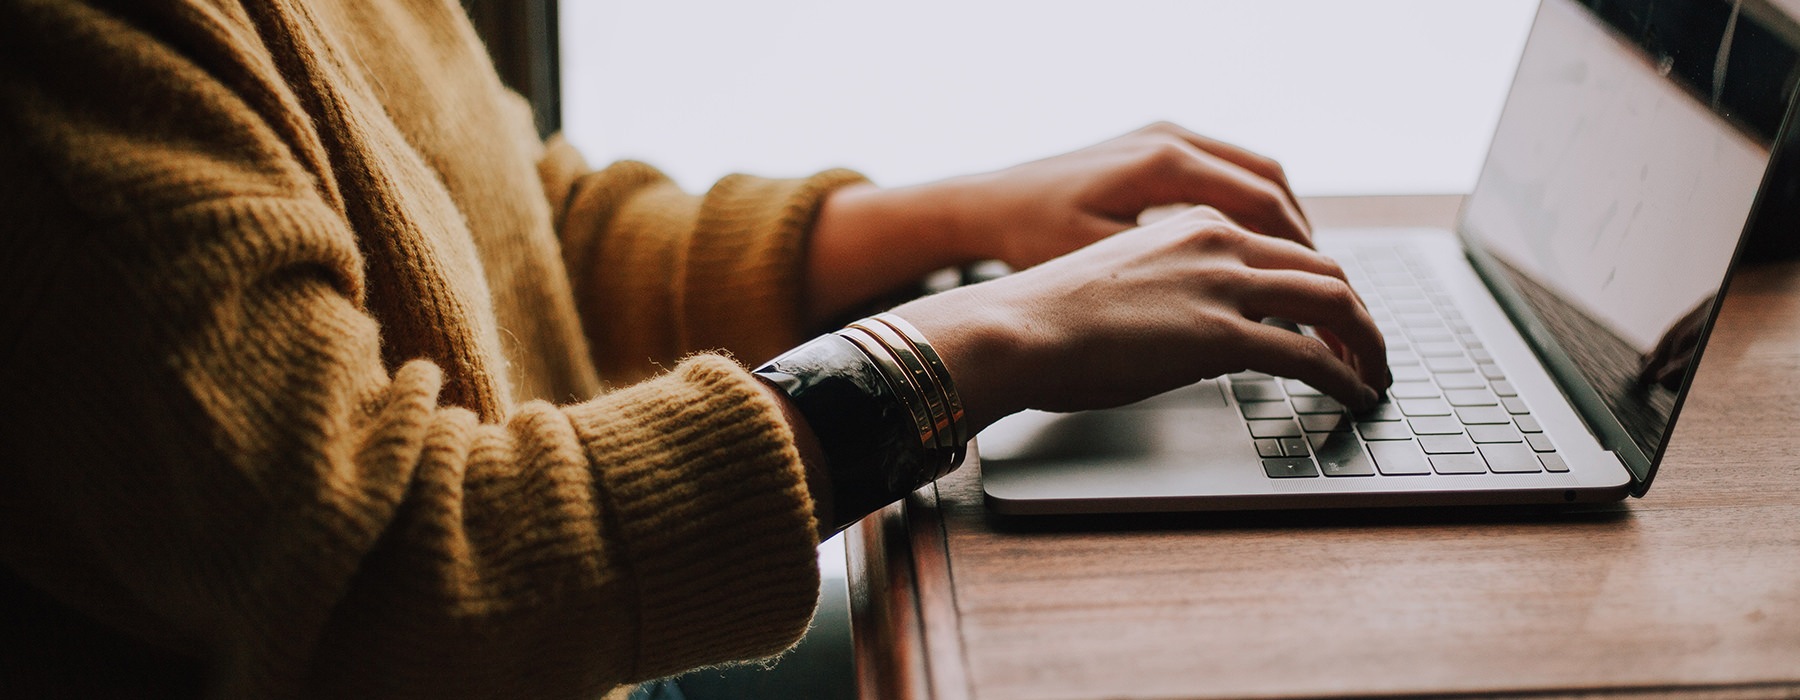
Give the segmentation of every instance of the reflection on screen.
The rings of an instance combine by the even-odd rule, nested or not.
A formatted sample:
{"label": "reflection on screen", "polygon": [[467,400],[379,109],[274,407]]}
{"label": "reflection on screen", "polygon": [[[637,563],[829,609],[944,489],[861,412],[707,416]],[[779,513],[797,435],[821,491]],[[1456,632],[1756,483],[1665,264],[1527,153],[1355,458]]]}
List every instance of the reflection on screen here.
{"label": "reflection on screen", "polygon": [[[1492,257],[1574,368],[1596,392],[1644,457],[1658,455],[1687,365],[1744,228],[1766,166],[1772,129],[1733,105],[1758,92],[1739,88],[1730,71],[1737,60],[1731,34],[1750,21],[1736,15],[1733,3],[1704,0],[1661,3],[1660,11],[1725,12],[1723,29],[1706,22],[1708,36],[1670,36],[1670,26],[1644,22],[1658,36],[1631,35],[1630,21],[1600,16],[1573,0],[1547,0],[1541,7],[1476,191],[1465,210],[1462,229],[1473,247]],[[1694,75],[1706,76],[1706,85],[1690,81]],[[1778,100],[1782,89],[1764,91]],[[1703,62],[1707,71],[1687,69]]]}

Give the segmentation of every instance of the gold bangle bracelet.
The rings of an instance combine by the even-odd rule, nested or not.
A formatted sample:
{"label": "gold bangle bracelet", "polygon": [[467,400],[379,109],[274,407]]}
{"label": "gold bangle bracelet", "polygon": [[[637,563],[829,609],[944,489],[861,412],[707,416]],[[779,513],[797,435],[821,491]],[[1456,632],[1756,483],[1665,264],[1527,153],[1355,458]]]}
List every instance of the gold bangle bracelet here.
{"label": "gold bangle bracelet", "polygon": [[865,330],[853,326],[838,330],[834,333],[853,343],[874,362],[891,385],[896,396],[901,399],[914,423],[921,445],[928,449],[936,448],[937,432],[923,396],[908,378],[908,374],[885,348],[878,338]]}
{"label": "gold bangle bracelet", "polygon": [[851,323],[849,327],[861,330],[875,337],[904,368],[913,388],[924,398],[932,423],[934,434],[933,445],[940,449],[954,449],[957,445],[952,436],[952,422],[939,384],[933,374],[905,337],[888,325],[872,319],[864,319]]}
{"label": "gold bangle bracelet", "polygon": [[872,317],[899,332],[918,354],[935,377],[937,387],[942,394],[947,414],[952,426],[952,439],[957,448],[966,445],[970,438],[965,410],[947,366],[922,333],[908,321],[892,313],[881,313]]}

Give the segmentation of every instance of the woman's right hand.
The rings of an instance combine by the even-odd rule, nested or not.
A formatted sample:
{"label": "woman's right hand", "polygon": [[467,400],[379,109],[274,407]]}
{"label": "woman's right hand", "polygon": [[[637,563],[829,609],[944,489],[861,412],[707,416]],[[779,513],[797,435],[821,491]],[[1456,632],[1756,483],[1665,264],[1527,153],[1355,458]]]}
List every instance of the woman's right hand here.
{"label": "woman's right hand", "polygon": [[[1211,377],[1248,369],[1300,379],[1354,408],[1372,406],[1390,383],[1383,338],[1336,262],[1302,244],[1249,232],[1211,208],[1197,208],[1105,239],[1017,274],[913,301],[893,310],[921,329],[946,361],[976,430],[1021,409],[1069,411],[1117,406]],[[1273,316],[1316,327],[1325,342],[1259,322]]]}

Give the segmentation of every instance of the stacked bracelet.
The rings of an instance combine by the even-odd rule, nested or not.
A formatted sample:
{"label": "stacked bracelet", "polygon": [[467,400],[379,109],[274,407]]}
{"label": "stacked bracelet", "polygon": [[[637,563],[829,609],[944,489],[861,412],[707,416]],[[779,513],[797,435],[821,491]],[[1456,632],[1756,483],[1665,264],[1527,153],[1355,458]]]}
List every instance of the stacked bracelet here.
{"label": "stacked bracelet", "polygon": [[944,363],[917,329],[896,315],[880,314],[808,342],[757,368],[755,373],[786,393],[817,435],[832,484],[835,531],[953,470],[962,463],[969,437],[963,406]]}
{"label": "stacked bracelet", "polygon": [[941,477],[960,464],[969,439],[965,413],[947,368],[921,332],[910,323],[892,313],[884,313],[851,323],[835,333],[856,343],[882,370],[889,383],[895,386],[920,432],[920,443],[924,449],[944,452],[948,457],[933,478]]}

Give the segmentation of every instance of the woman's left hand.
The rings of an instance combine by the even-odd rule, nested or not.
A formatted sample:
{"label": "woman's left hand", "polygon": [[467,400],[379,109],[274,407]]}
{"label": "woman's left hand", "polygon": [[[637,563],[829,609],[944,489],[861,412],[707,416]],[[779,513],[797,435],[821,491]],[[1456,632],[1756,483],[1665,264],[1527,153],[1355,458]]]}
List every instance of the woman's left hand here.
{"label": "woman's left hand", "polygon": [[1167,123],[1158,123],[1088,148],[991,173],[945,181],[962,187],[966,210],[960,213],[959,230],[983,242],[990,255],[1016,268],[1029,267],[1137,225],[1142,211],[1174,204],[1209,205],[1250,231],[1294,241],[1311,248],[1311,230],[1277,162]]}
{"label": "woman's left hand", "polygon": [[1144,210],[1169,205],[1208,205],[1251,232],[1287,239],[1311,248],[1311,230],[1277,162],[1167,123],[1158,123],[1077,151],[992,172],[903,188],[851,187],[834,194],[819,215],[809,253],[809,318],[819,322],[888,292],[932,270],[987,259],[998,259],[1019,270],[1055,258],[1137,225]]}

